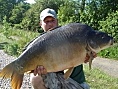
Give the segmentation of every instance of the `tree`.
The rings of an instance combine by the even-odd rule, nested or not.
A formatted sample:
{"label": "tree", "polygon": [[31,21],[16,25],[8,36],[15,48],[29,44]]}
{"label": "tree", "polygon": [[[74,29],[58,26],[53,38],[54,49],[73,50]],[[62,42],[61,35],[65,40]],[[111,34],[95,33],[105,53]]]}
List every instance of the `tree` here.
{"label": "tree", "polygon": [[105,20],[108,15],[109,12],[116,12],[114,11],[118,10],[118,1],[116,0],[86,0],[85,8],[82,13],[81,11],[80,14],[80,22],[86,23],[87,24],[93,27],[94,29],[99,30],[100,24],[99,26],[99,21]]}
{"label": "tree", "polygon": [[31,6],[27,3],[20,3],[17,5],[15,5],[11,12],[11,15],[9,19],[9,22],[13,24],[19,24],[22,20],[24,18],[24,14],[30,7]]}
{"label": "tree", "polygon": [[64,4],[59,7],[58,12],[59,23],[62,25],[73,22],[79,22],[79,17],[80,19],[79,15],[80,17],[79,13],[78,9],[79,11],[79,7],[78,4],[79,6],[78,2],[69,0],[65,0]]}
{"label": "tree", "polygon": [[98,1],[99,14],[102,14],[100,16],[101,20],[102,18],[106,19],[104,18],[108,16],[108,13],[112,12],[116,12],[117,9],[118,11],[118,0],[98,0],[97,3]]}
{"label": "tree", "polygon": [[105,32],[109,34],[113,37],[114,37],[114,38],[118,43],[118,10],[115,12],[109,13],[108,16],[107,16],[105,21],[101,21],[99,22],[101,27],[101,29],[100,30]]}
{"label": "tree", "polygon": [[0,0],[0,13],[1,11],[0,15],[1,23],[3,21],[3,17],[6,16],[7,18],[7,22],[9,22],[9,18],[11,14],[11,12],[15,5],[16,5],[21,2],[26,1],[24,0]]}

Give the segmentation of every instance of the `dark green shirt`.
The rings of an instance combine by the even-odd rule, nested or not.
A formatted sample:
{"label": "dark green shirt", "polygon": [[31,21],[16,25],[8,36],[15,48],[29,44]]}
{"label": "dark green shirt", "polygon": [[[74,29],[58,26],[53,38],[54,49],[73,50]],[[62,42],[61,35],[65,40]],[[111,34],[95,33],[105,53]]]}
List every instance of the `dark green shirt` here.
{"label": "dark green shirt", "polygon": [[83,69],[83,65],[82,64],[74,68],[73,72],[72,73],[70,76],[72,79],[81,84],[81,83],[85,82],[85,77]]}

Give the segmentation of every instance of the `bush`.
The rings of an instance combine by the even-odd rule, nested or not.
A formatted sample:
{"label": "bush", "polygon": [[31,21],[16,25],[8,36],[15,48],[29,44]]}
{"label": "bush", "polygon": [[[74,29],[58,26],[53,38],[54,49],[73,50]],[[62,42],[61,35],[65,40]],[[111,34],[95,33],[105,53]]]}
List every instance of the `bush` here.
{"label": "bush", "polygon": [[101,27],[101,29],[100,30],[105,32],[109,34],[113,37],[114,37],[115,41],[118,42],[118,11],[114,12],[116,13],[110,13],[105,21],[101,21],[99,22]]}
{"label": "bush", "polygon": [[19,53],[18,52],[19,48],[18,44],[16,44],[12,43],[14,44],[5,45],[4,48],[5,52],[6,52],[11,55],[16,55],[16,57]]}
{"label": "bush", "polygon": [[118,51],[118,11],[114,12],[116,13],[110,13],[107,17],[105,21],[101,21],[99,22],[101,27],[101,29],[100,30],[105,32],[112,36],[114,39],[116,43],[116,45],[107,49],[106,49],[99,53],[100,56],[108,58],[113,58],[118,60],[118,53],[117,55]]}
{"label": "bush", "polygon": [[108,58],[118,60],[118,53],[117,55],[118,51],[118,44],[115,45],[115,46],[108,48],[104,50],[99,53],[99,56],[106,58]]}

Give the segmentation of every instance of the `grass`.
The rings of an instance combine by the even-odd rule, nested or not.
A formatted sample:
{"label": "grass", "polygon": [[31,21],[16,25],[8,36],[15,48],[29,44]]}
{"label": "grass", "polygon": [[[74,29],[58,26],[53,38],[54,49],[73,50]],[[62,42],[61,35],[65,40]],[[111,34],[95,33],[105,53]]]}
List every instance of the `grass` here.
{"label": "grass", "polygon": [[35,32],[20,30],[18,30],[11,28],[7,29],[0,29],[0,48],[5,50],[8,54],[15,56],[18,56],[22,51],[26,44],[27,44],[38,35],[40,34],[36,32]]}
{"label": "grass", "polygon": [[112,77],[111,76],[96,68],[91,68],[93,69],[89,70],[88,65],[84,65],[84,69],[86,77],[86,79],[91,88],[92,89],[118,89],[118,78]]}

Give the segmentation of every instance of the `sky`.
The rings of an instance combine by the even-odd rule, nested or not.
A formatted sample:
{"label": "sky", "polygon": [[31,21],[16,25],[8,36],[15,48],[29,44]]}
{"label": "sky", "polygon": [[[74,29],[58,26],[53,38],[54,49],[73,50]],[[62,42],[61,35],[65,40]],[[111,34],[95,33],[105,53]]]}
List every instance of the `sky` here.
{"label": "sky", "polygon": [[35,3],[35,1],[33,0],[27,0],[25,1],[31,4]]}

